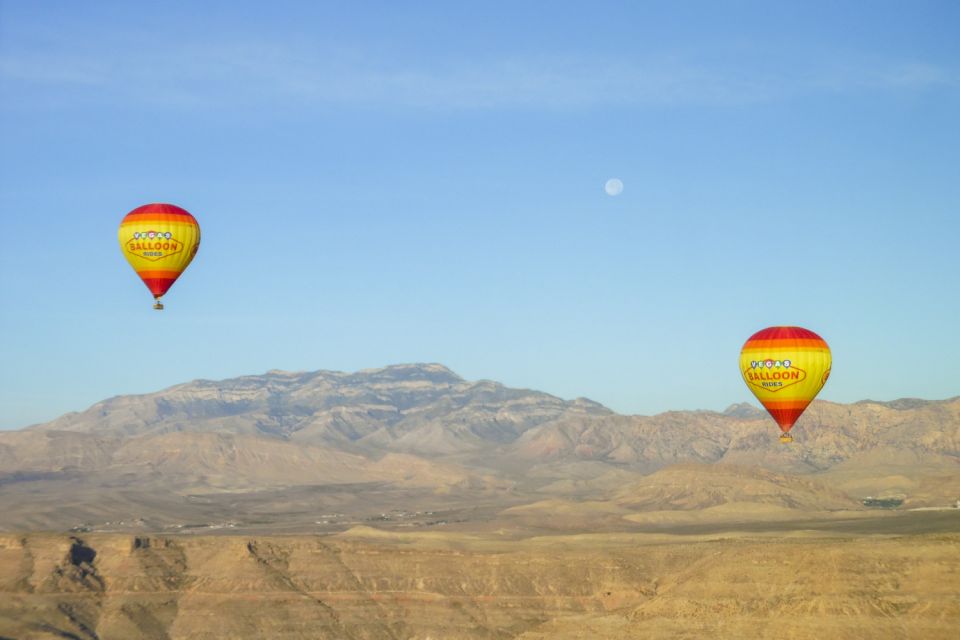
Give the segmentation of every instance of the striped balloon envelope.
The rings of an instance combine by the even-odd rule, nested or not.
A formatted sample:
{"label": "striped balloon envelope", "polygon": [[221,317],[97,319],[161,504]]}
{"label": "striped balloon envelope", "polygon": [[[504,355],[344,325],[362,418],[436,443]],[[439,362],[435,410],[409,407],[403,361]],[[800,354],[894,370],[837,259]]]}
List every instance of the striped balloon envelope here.
{"label": "striped balloon envelope", "polygon": [[793,442],[789,432],[799,417],[824,386],[830,374],[832,362],[831,353],[827,343],[817,334],[804,328],[791,326],[777,326],[764,329],[756,333],[745,342],[740,355],[740,371],[748,387],[776,421],[782,432],[780,442]]}
{"label": "striped balloon envelope", "polygon": [[154,309],[163,309],[160,299],[170,288],[192,261],[197,252],[200,242],[200,229],[195,217],[185,210],[172,204],[154,203],[141,206],[128,213],[121,222],[118,234],[120,246],[124,256],[153,295],[155,300]]}

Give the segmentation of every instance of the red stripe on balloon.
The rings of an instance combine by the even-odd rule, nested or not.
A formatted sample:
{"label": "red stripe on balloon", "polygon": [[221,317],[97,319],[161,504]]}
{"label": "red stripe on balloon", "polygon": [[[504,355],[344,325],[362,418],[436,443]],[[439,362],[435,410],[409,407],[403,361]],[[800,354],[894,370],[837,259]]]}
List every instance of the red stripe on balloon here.
{"label": "red stripe on balloon", "polygon": [[765,407],[777,423],[780,429],[785,433],[789,431],[804,411],[806,407],[800,408],[781,408]]}
{"label": "red stripe on balloon", "polygon": [[184,215],[193,218],[192,214],[182,208],[175,205],[163,203],[152,203],[138,207],[127,214],[129,216],[154,213]]}
{"label": "red stripe on balloon", "polygon": [[757,332],[746,341],[749,342],[755,340],[816,340],[826,343],[819,335],[805,328],[793,326],[778,326],[776,327],[770,327]]}
{"label": "red stripe on balloon", "polygon": [[176,278],[156,278],[150,277],[141,279],[154,296],[158,297],[165,294],[176,280]]}

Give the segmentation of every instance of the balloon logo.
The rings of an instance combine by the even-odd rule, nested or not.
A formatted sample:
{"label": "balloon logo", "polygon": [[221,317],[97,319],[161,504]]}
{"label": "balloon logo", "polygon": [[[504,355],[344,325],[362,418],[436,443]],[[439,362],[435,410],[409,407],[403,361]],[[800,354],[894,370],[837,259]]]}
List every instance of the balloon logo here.
{"label": "balloon logo", "polygon": [[121,222],[118,233],[119,243],[124,256],[155,298],[154,309],[163,310],[163,305],[160,300],[191,262],[196,254],[200,243],[200,229],[196,220],[189,212],[172,204],[154,203],[139,207],[127,214]]}
{"label": "balloon logo", "polygon": [[830,350],[826,342],[818,334],[800,327],[778,326],[764,329],[751,336],[743,346],[740,356],[740,369],[745,383],[778,424],[782,432],[780,441],[786,443],[793,442],[789,431],[800,416],[826,383],[830,373],[832,361]]}

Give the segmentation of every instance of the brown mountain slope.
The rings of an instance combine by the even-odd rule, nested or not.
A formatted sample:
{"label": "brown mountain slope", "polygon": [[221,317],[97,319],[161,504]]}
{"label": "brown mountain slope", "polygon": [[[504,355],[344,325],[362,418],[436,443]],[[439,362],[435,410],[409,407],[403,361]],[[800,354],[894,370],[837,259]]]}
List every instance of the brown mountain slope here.
{"label": "brown mountain slope", "polygon": [[[799,421],[793,446],[779,445],[770,419],[750,407],[735,406],[726,412],[670,412],[654,416],[620,416],[586,399],[567,401],[540,392],[508,388],[490,381],[467,382],[439,364],[420,364],[356,372],[270,373],[221,381],[195,381],[151,394],[113,398],[43,425],[0,435],[0,529],[13,530],[35,527],[60,529],[136,519],[146,528],[239,522],[298,529],[321,521],[339,529],[395,510],[414,513],[448,510],[449,514],[423,521],[486,521],[508,508],[544,500],[600,502],[616,499],[615,492],[643,475],[674,464],[726,464],[810,477],[855,497],[896,493],[914,507],[953,505],[960,475],[960,400],[841,404],[816,401]],[[765,504],[763,495],[729,485],[725,502]],[[821,511],[834,509],[835,498],[818,493]],[[638,509],[660,509],[653,497]]]}
{"label": "brown mountain slope", "polygon": [[843,405],[815,400],[792,431],[797,441],[795,446],[781,446],[772,435],[770,418],[755,414],[746,417],[708,412],[670,412],[651,417],[610,415],[581,420],[564,417],[528,430],[514,444],[510,452],[525,459],[536,460],[566,458],[597,459],[639,466],[679,462],[716,462],[754,464],[798,472],[812,472],[826,469],[844,460],[878,448],[910,451],[920,455],[960,457],[960,397],[944,401],[879,404],[871,402]]}
{"label": "brown mountain slope", "polygon": [[644,470],[680,462],[715,462],[755,464],[793,472],[819,471],[878,448],[960,458],[960,398],[943,401],[860,402],[850,406],[815,401],[795,426],[796,446],[783,448],[772,436],[770,419],[760,412],[737,409],[722,413],[702,411],[670,412],[654,416],[619,416],[588,400],[565,401],[536,391],[510,389],[489,381],[467,382],[440,365],[402,365],[352,374],[333,372],[293,373],[277,372],[216,382],[196,381],[152,394],[114,398],[46,424],[11,433],[0,433],[0,460],[7,469],[42,471],[102,465],[122,442],[135,436],[173,432],[232,433],[334,448],[375,457],[389,451],[420,454],[433,458],[452,456],[489,458],[491,450],[522,465],[557,460],[594,460]]}
{"label": "brown mountain slope", "polygon": [[486,442],[509,442],[526,429],[568,413],[579,415],[603,415],[611,412],[598,404],[583,400],[568,402],[540,392],[511,389],[490,381],[466,382],[441,365],[398,365],[350,374],[325,371],[308,373],[272,372],[217,382],[199,380],[151,394],[117,397],[97,404],[82,413],[72,413],[27,431],[96,433],[101,437],[128,437],[132,435],[184,430],[257,435],[313,444],[351,445],[366,450],[422,451],[430,454],[467,450]]}
{"label": "brown mountain slope", "polygon": [[856,509],[859,505],[844,494],[807,477],[787,476],[762,469],[723,465],[684,464],[665,468],[621,489],[615,496],[616,503],[635,510],[698,510],[731,503],[754,503],[807,511]]}
{"label": "brown mountain slope", "polygon": [[960,559],[956,535],[782,540],[734,537],[714,541],[692,540],[667,544],[656,538],[591,536],[586,540],[551,537],[512,543],[460,536],[407,536],[401,541],[356,537],[185,537],[96,535],[82,536],[0,536],[0,637],[36,640],[59,638],[149,640],[244,638],[349,640],[393,638],[527,639],[564,638],[833,638],[953,638],[960,618]]}
{"label": "brown mountain slope", "polygon": [[670,527],[770,520],[783,521],[800,521],[811,518],[872,517],[860,504],[846,495],[810,478],[778,474],[762,469],[719,464],[714,465],[687,463],[667,467],[645,477],[621,484],[607,500],[574,500],[553,498],[508,508],[501,514],[507,522],[544,530],[577,530],[610,531],[623,530],[624,521],[646,527]]}

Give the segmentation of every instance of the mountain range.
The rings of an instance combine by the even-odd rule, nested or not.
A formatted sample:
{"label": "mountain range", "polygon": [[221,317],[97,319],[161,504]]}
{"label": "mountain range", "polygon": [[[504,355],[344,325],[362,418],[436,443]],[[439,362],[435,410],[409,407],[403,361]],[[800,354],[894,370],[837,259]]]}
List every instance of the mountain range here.
{"label": "mountain range", "polygon": [[[220,381],[196,380],[150,394],[115,397],[41,425],[0,434],[0,529],[4,530],[204,527],[343,528],[378,518],[382,526],[427,526],[433,520],[533,527],[545,503],[577,517],[555,518],[574,528],[602,521],[612,527],[637,526],[636,513],[707,510],[728,514],[750,512],[746,505],[810,512],[858,510],[867,496],[902,500],[904,508],[950,506],[960,495],[960,397],[933,401],[911,399],[848,404],[814,401],[794,428],[795,444],[782,446],[767,414],[748,404],[733,405],[725,412],[675,411],[647,417],[620,415],[588,399],[565,400],[542,392],[510,388],[492,381],[467,381],[440,364],[408,364],[352,373],[276,371]],[[607,516],[595,517],[601,503]]]}

